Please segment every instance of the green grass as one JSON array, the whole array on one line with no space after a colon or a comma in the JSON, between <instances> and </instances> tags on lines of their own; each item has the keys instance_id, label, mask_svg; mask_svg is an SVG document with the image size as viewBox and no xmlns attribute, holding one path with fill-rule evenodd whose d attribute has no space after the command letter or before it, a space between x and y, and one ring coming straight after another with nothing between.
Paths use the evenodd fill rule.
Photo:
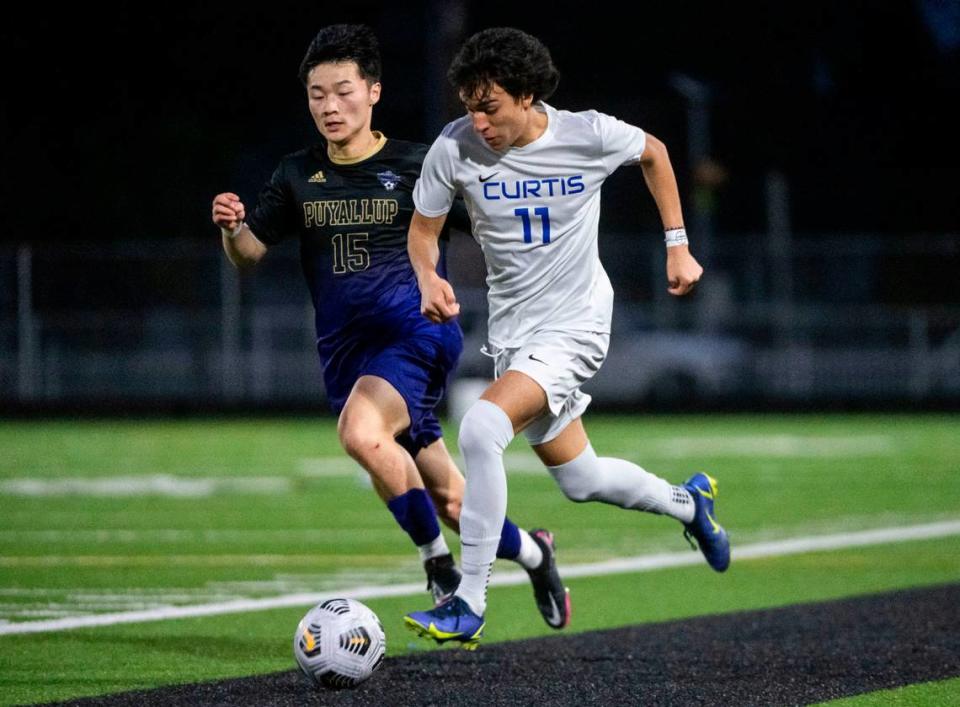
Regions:
<instances>
[{"instance_id":1,"label":"green grass","mask_svg":"<svg viewBox=\"0 0 960 707\"><path fill-rule=\"evenodd\" d=\"M362 477L343 464L332 419L3 423L0 433L0 617L16 622L44 616L27 612L138 608L163 592L170 604L195 604L230 596L270 596L296 591L325 591L362 584L421 580L423 574L407 540ZM662 418L594 417L587 421L593 444L599 453L624 456L675 482L703 468L720 479L719 515L737 543L960 518L960 424L950 416L694 416ZM304 608L0 638L0 704L23 703L291 668L290 638ZM677 618L704 611L724 612L960 580L960 538L740 562L722 577L696 567L570 581L577 607L574 631ZM593 504L573 506L561 496L545 472L510 476L510 514L521 526L544 524L556 532L564 564L687 548L674 521ZM182 482L222 484L203 497L54 495L24 496L10 483L157 476ZM547 634L524 587L492 589L486 642ZM385 622L392 656L426 644L409 644L398 617L423 603L423 596L368 602ZM511 469L537 466L527 457L512 457ZM712 600L707 607L699 597L706 587ZM509 451L526 449L519 441Z\"/></svg>"},{"instance_id":2,"label":"green grass","mask_svg":"<svg viewBox=\"0 0 960 707\"><path fill-rule=\"evenodd\" d=\"M884 690L848 698L840 699L821 704L833 707L887 707L891 705L907 707L949 707L957 704L960 693L960 678L949 680L937 681L888 690Z\"/></svg>"}]
</instances>

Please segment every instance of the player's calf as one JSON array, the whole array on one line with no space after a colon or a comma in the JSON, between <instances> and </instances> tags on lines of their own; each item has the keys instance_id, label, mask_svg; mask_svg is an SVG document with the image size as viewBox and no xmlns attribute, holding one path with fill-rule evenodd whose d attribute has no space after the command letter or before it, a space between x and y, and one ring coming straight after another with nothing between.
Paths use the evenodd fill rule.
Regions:
<instances>
[{"instance_id":1,"label":"player's calf","mask_svg":"<svg viewBox=\"0 0 960 707\"><path fill-rule=\"evenodd\" d=\"M438 519L449 527L455 530L459 530L459 522L462 506L462 496L455 496L442 493L437 493L434 489L430 489L430 493L435 505Z\"/></svg>"}]
</instances>

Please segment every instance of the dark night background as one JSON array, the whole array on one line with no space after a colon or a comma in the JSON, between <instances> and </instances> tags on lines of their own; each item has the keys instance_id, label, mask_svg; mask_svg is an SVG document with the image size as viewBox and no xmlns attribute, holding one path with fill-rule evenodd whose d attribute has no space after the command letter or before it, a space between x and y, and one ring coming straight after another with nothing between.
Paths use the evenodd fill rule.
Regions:
<instances>
[{"instance_id":1,"label":"dark night background","mask_svg":"<svg viewBox=\"0 0 960 707\"><path fill-rule=\"evenodd\" d=\"M368 21L382 39L384 96L375 113L373 125L391 136L430 141L438 127L457 114L452 89L444 82L439 88L446 115L429 115L427 59L434 56L442 70L448 61L437 18L452 11L449 3L353 3L333 9L326 3L274 2L253 8L213 3L189 8L133 4L109 12L78 5L55 13L40 5L0 29L5 73L2 108L4 221L0 237L6 242L78 242L125 239L217 239L208 208L215 193L233 189L251 203L279 157L317 138L295 70L317 28L338 21ZM735 12L716 3L678 2L622 6L576 3L527 4L511 2L463 3L463 36L483 27L510 24L540 36L551 49L564 78L551 103L571 110L597 108L642 126L669 144L684 189L687 185L683 104L668 83L673 72L683 72L708 84L713 92L713 154L730 175L718 198L717 231L748 232L765 228L761 178L771 168L781 169L792 185L792 223L797 232L878 232L907 237L929 232L955 232L960 221L957 93L960 71L957 22L937 33L924 10L944 3L902 0L886 2L737 3ZM605 222L653 223L653 209L644 206L640 217L618 208L605 211ZM643 186L639 175L610 180L611 198Z\"/></svg>"}]
</instances>

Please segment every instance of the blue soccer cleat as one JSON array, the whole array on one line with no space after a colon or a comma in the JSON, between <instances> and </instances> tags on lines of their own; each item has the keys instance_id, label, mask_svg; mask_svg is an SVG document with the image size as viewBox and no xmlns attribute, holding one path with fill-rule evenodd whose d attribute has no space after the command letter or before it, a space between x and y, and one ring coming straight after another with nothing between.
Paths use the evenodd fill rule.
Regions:
<instances>
[{"instance_id":1,"label":"blue soccer cleat","mask_svg":"<svg viewBox=\"0 0 960 707\"><path fill-rule=\"evenodd\" d=\"M695 505L695 514L693 520L685 526L684 536L692 546L691 536L695 539L708 563L716 572L723 572L728 568L730 561L730 552L729 539L725 530L718 524L714 515L714 505L717 495L717 481L705 473L697 473L682 485L693 497Z\"/></svg>"},{"instance_id":2,"label":"blue soccer cleat","mask_svg":"<svg viewBox=\"0 0 960 707\"><path fill-rule=\"evenodd\" d=\"M404 617L404 621L408 628L425 638L431 638L440 644L450 641L460 642L466 650L475 650L482 635L485 624L484 618L474 613L463 599L455 595L447 601L430 611L412 612Z\"/></svg>"}]
</instances>

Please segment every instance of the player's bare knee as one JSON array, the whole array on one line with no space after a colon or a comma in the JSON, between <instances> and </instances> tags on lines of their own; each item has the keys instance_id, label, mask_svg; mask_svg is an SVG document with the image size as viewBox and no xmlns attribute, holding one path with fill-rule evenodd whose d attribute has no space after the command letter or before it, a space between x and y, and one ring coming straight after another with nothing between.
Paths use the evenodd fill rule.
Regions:
<instances>
[{"instance_id":1,"label":"player's bare knee","mask_svg":"<svg viewBox=\"0 0 960 707\"><path fill-rule=\"evenodd\" d=\"M348 455L361 462L374 454L386 440L382 435L363 428L359 425L346 424L338 427L339 436L341 445Z\"/></svg>"},{"instance_id":2,"label":"player's bare knee","mask_svg":"<svg viewBox=\"0 0 960 707\"><path fill-rule=\"evenodd\" d=\"M346 444L345 440L348 433L352 432L351 428L355 425L352 424L352 416L349 414L347 409L343 409L338 417L337 424L337 433L342 447L346 449Z\"/></svg>"}]
</instances>

